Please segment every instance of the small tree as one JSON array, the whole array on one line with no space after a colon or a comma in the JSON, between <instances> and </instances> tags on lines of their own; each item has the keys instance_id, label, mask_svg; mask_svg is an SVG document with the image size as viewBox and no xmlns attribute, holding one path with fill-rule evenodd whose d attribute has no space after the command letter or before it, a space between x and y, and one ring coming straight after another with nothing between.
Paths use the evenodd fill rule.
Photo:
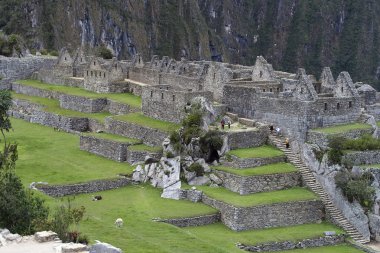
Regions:
<instances>
[{"instance_id":1,"label":"small tree","mask_svg":"<svg viewBox=\"0 0 380 253\"><path fill-rule=\"evenodd\" d=\"M102 57L104 59L112 59L113 57L112 51L105 46L103 45L102 45L98 47L97 52L97 56Z\"/></svg>"}]
</instances>

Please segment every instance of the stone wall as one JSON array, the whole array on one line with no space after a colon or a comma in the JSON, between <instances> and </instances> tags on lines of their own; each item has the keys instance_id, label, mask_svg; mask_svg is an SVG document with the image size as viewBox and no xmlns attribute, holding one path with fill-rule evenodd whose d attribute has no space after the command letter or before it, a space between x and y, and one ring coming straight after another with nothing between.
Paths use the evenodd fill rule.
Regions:
<instances>
[{"instance_id":1,"label":"stone wall","mask_svg":"<svg viewBox=\"0 0 380 253\"><path fill-rule=\"evenodd\" d=\"M209 225L220 221L220 213L216 213L218 214L213 214L200 216L196 217L179 218L171 219L155 219L155 221L157 221L167 223L179 227L201 226Z\"/></svg>"},{"instance_id":2,"label":"stone wall","mask_svg":"<svg viewBox=\"0 0 380 253\"><path fill-rule=\"evenodd\" d=\"M286 156L285 155L273 157L263 158L239 158L235 156L232 155L232 162L225 162L226 166L228 166L238 168L249 168L254 167L261 166L274 163L285 162L286 158Z\"/></svg>"},{"instance_id":3,"label":"stone wall","mask_svg":"<svg viewBox=\"0 0 380 253\"><path fill-rule=\"evenodd\" d=\"M106 110L107 104L107 99L105 98L90 98L79 96L70 95L62 94L59 98L60 106L61 108L88 113L94 113L101 112L105 110Z\"/></svg>"},{"instance_id":4,"label":"stone wall","mask_svg":"<svg viewBox=\"0 0 380 253\"><path fill-rule=\"evenodd\" d=\"M327 236L316 238L310 239L306 239L301 241L295 242L291 241L277 242L272 242L259 245L254 245L254 246L242 244L237 244L238 248L246 251L255 252L270 252L290 250L297 249L304 249L308 248L328 246L340 244L345 242L345 235L334 235L332 236Z\"/></svg>"},{"instance_id":5,"label":"stone wall","mask_svg":"<svg viewBox=\"0 0 380 253\"><path fill-rule=\"evenodd\" d=\"M260 128L243 130L229 132L227 133L228 139L228 144L231 150L234 149L244 148L257 147L262 145L266 143L267 139L268 139L269 129L268 127L258 127Z\"/></svg>"},{"instance_id":6,"label":"stone wall","mask_svg":"<svg viewBox=\"0 0 380 253\"><path fill-rule=\"evenodd\" d=\"M57 73L57 69L49 70L51 69L40 69L36 74L36 79L42 82L52 84L58 85L62 85L74 87L84 87L84 79L82 78L67 76L66 75L62 76L58 71Z\"/></svg>"},{"instance_id":7,"label":"stone wall","mask_svg":"<svg viewBox=\"0 0 380 253\"><path fill-rule=\"evenodd\" d=\"M324 217L324 208L322 202L318 200L303 201L279 203L275 204L249 207L236 207L211 198L204 194L202 197L202 202L215 208L221 211L221 221L231 229L237 231L275 227L291 226L301 224L320 222Z\"/></svg>"},{"instance_id":8,"label":"stone wall","mask_svg":"<svg viewBox=\"0 0 380 253\"><path fill-rule=\"evenodd\" d=\"M374 130L371 128L367 129L357 129L344 132L337 134L328 134L311 130L307 132L307 142L315 144L322 148L327 148L329 144L329 138L337 136L338 137L343 137L349 139L353 139L360 138L362 135L367 134L372 134Z\"/></svg>"},{"instance_id":9,"label":"stone wall","mask_svg":"<svg viewBox=\"0 0 380 253\"><path fill-rule=\"evenodd\" d=\"M160 159L162 156L163 155L159 152L153 152L137 150L133 150L127 149L127 162L131 164L141 161L144 161L146 156L148 155L153 158L158 159Z\"/></svg>"},{"instance_id":10,"label":"stone wall","mask_svg":"<svg viewBox=\"0 0 380 253\"><path fill-rule=\"evenodd\" d=\"M27 121L32 123L36 123L60 129L67 131L75 131L84 132L88 130L88 118L71 117L59 115L49 112L43 111L43 107L27 101L15 99L13 99L13 104L10 113L13 117L23 119Z\"/></svg>"},{"instance_id":11,"label":"stone wall","mask_svg":"<svg viewBox=\"0 0 380 253\"><path fill-rule=\"evenodd\" d=\"M31 96L43 97L45 98L56 99L58 100L62 94L55 91L46 90L37 88L35 87L24 85L19 84L14 82L13 84L12 82L12 90L16 92L16 93L23 94Z\"/></svg>"},{"instance_id":12,"label":"stone wall","mask_svg":"<svg viewBox=\"0 0 380 253\"><path fill-rule=\"evenodd\" d=\"M353 166L354 165L357 166L367 164L380 164L380 152L379 150L376 150L372 151L356 151L347 153L343 156L343 160L346 160L351 162Z\"/></svg>"},{"instance_id":13,"label":"stone wall","mask_svg":"<svg viewBox=\"0 0 380 253\"><path fill-rule=\"evenodd\" d=\"M42 68L50 69L56 63L57 59L56 57L35 57L37 56L30 57L18 58L10 57L6 57L0 56L0 76L7 79L13 80L17 80L29 78L32 74Z\"/></svg>"},{"instance_id":14,"label":"stone wall","mask_svg":"<svg viewBox=\"0 0 380 253\"><path fill-rule=\"evenodd\" d=\"M106 131L113 134L121 135L127 137L138 139L142 140L144 144L151 146L160 146L162 142L169 134L161 130L149 128L150 127L143 126L128 122L122 121L117 120L112 118L106 118L105 121Z\"/></svg>"},{"instance_id":15,"label":"stone wall","mask_svg":"<svg viewBox=\"0 0 380 253\"><path fill-rule=\"evenodd\" d=\"M130 105L118 102L113 101L109 99L108 98L107 106L107 110L112 114L118 115L122 114L126 114L140 111L140 108L135 108L130 106Z\"/></svg>"},{"instance_id":16,"label":"stone wall","mask_svg":"<svg viewBox=\"0 0 380 253\"><path fill-rule=\"evenodd\" d=\"M223 186L231 191L236 192L242 195L247 194L259 192L265 192L285 189L301 185L301 176L299 172L288 173L278 174L273 174L253 176L242 176L217 170L214 170L214 172L223 182Z\"/></svg>"},{"instance_id":17,"label":"stone wall","mask_svg":"<svg viewBox=\"0 0 380 253\"><path fill-rule=\"evenodd\" d=\"M117 179L101 180L96 180L83 183L72 184L64 185L36 185L36 188L42 192L52 197L61 197L69 195L73 195L85 193L90 193L108 190L119 188L130 184L131 180L127 178L115 178Z\"/></svg>"},{"instance_id":18,"label":"stone wall","mask_svg":"<svg viewBox=\"0 0 380 253\"><path fill-rule=\"evenodd\" d=\"M126 143L104 139L99 138L92 136L83 136L83 134L80 138L80 149L87 151L91 153L105 157L119 162L123 162L127 160L127 150L131 143Z\"/></svg>"}]
</instances>

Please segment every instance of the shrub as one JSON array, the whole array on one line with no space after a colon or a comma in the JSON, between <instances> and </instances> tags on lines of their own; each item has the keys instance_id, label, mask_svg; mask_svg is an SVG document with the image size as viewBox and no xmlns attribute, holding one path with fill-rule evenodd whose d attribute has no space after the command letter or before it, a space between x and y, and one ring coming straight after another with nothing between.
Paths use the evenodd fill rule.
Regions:
<instances>
[{"instance_id":1,"label":"shrub","mask_svg":"<svg viewBox=\"0 0 380 253\"><path fill-rule=\"evenodd\" d=\"M354 150L358 150L362 151L367 150L375 150L380 149L380 140L372 137L372 136L367 134L358 139L346 140L343 145L344 150L345 149Z\"/></svg>"},{"instance_id":2,"label":"shrub","mask_svg":"<svg viewBox=\"0 0 380 253\"><path fill-rule=\"evenodd\" d=\"M204 152L206 152L210 150L219 150L222 148L223 144L223 140L221 137L222 134L218 131L217 130L213 130L208 132L203 136L200 139L201 150Z\"/></svg>"},{"instance_id":3,"label":"shrub","mask_svg":"<svg viewBox=\"0 0 380 253\"><path fill-rule=\"evenodd\" d=\"M329 161L333 164L341 164L343 153L340 149L330 149L328 152L328 157Z\"/></svg>"},{"instance_id":4,"label":"shrub","mask_svg":"<svg viewBox=\"0 0 380 253\"><path fill-rule=\"evenodd\" d=\"M173 153L169 151L166 153L166 157L169 158L174 158L175 157Z\"/></svg>"},{"instance_id":5,"label":"shrub","mask_svg":"<svg viewBox=\"0 0 380 253\"><path fill-rule=\"evenodd\" d=\"M49 55L54 56L59 56L59 55L58 51L54 50L51 50L49 53Z\"/></svg>"},{"instance_id":6,"label":"shrub","mask_svg":"<svg viewBox=\"0 0 380 253\"><path fill-rule=\"evenodd\" d=\"M202 176L205 174L203 167L198 163L195 163L191 164L187 170L190 172L195 172L197 177Z\"/></svg>"},{"instance_id":7,"label":"shrub","mask_svg":"<svg viewBox=\"0 0 380 253\"><path fill-rule=\"evenodd\" d=\"M367 208L371 208L374 202L375 190L371 185L374 179L371 173L367 172L363 173L363 175L359 177L355 177L352 173L346 170L339 172L335 175L335 180L337 187L339 187L350 202L357 200L363 207Z\"/></svg>"},{"instance_id":8,"label":"shrub","mask_svg":"<svg viewBox=\"0 0 380 253\"><path fill-rule=\"evenodd\" d=\"M97 56L102 57L104 59L112 59L113 57L112 51L105 46L103 45L102 45L98 47L97 52Z\"/></svg>"},{"instance_id":9,"label":"shrub","mask_svg":"<svg viewBox=\"0 0 380 253\"><path fill-rule=\"evenodd\" d=\"M48 50L46 49L41 49L40 51L41 55L48 55Z\"/></svg>"}]
</instances>

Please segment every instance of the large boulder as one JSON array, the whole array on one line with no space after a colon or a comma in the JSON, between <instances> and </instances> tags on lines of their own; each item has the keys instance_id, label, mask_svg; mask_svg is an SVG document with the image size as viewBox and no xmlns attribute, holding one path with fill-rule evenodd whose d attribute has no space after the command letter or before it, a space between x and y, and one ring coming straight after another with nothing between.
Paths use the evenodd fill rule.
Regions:
<instances>
[{"instance_id":1,"label":"large boulder","mask_svg":"<svg viewBox=\"0 0 380 253\"><path fill-rule=\"evenodd\" d=\"M96 241L96 245L95 243L92 247L91 245L90 252L88 253L122 253L122 250L119 248L117 248L107 243L103 243L99 241Z\"/></svg>"}]
</instances>

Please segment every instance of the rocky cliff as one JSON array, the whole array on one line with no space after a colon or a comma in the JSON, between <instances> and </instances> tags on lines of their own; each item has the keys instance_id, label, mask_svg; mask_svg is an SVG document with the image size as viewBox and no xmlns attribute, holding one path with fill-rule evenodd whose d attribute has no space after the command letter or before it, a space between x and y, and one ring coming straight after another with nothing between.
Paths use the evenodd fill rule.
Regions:
<instances>
[{"instance_id":1,"label":"rocky cliff","mask_svg":"<svg viewBox=\"0 0 380 253\"><path fill-rule=\"evenodd\" d=\"M376 86L380 78L379 45L380 16L375 14L380 11L380 2L375 0L223 0L86 0L8 0L0 2L0 28L7 33L18 33L27 38L31 46L58 49L69 44L73 48L82 45L90 48L103 44L112 49L119 58L127 58L137 52L142 53L147 60L154 54L171 56L175 58L186 57L193 59L221 60L233 63L252 64L257 55L262 55L278 69L290 71L295 71L297 67L302 66L310 73L319 75L322 66L332 66L335 73L347 69L355 80L369 81Z\"/></svg>"}]
</instances>

